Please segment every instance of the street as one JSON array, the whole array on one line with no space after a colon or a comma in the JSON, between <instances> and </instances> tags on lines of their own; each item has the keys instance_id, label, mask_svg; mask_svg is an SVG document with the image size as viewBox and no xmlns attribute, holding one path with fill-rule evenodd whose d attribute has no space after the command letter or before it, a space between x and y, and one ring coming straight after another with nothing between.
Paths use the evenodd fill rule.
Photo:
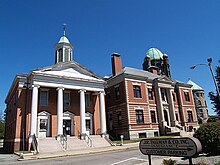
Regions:
<instances>
[{"instance_id":1,"label":"street","mask_svg":"<svg viewBox=\"0 0 220 165\"><path fill-rule=\"evenodd\" d=\"M1 165L7 165L18 164L26 165L24 164L41 165L57 165L61 164L70 165L144 165L144 164L148 165L148 159L147 155L144 155L140 153L139 149L135 148L136 149L130 149L117 151L105 152L93 154L80 155L76 156L66 157L55 158L47 159L31 160L21 161L17 161L16 156L12 155L8 155L7 158L2 158L3 155L0 155L0 159ZM152 156L152 164L155 165L162 163L162 160L166 157L156 156Z\"/></svg>"}]
</instances>

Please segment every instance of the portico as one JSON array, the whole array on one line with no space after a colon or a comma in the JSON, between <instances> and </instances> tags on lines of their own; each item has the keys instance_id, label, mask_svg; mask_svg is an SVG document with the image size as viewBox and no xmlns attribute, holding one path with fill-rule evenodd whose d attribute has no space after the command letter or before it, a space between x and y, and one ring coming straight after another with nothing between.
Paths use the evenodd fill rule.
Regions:
<instances>
[{"instance_id":1,"label":"portico","mask_svg":"<svg viewBox=\"0 0 220 165\"><path fill-rule=\"evenodd\" d=\"M86 105L86 100L85 98L86 92L92 93L93 98L97 97L97 102L99 102L99 104L95 104L94 108L95 110L94 111L98 111L98 113L94 112L97 118L97 114L99 114L98 118L100 118L101 119L97 122L100 123L100 134L105 134L106 132L105 106L104 97L104 90L102 89L95 89L89 88L85 86L81 89L79 89L75 87L73 85L71 89L66 87L65 84L61 84L64 86L59 86L56 88L52 88L49 86L54 86L54 84L48 84L43 86L39 81L37 86L36 84L32 85L32 97L31 118L31 123L30 125L31 135L39 135L39 132L37 132L40 123L38 122L37 115L42 108L40 104L38 99L41 98L40 92L42 88L47 88L49 93L48 94L50 97L50 91L56 90L57 99L56 105L57 103L56 109L57 123L57 127L56 125L57 131L56 136L59 137L59 136L64 134L63 130L64 114L65 107L64 102L64 93L66 90L79 95L77 96L73 96L79 98L79 102L74 104L79 104L79 107L72 105L73 106L68 108L73 114L79 112L79 119L80 117L79 123L76 123L77 121L72 120L71 128L69 129L73 130L75 125L79 125L80 126L80 130L79 135L82 136L86 136L84 135L89 133L86 130L86 110L89 109ZM51 109L50 104L50 98L48 106L43 106L44 108L49 110ZM53 123L49 129L55 129L51 127L53 127L54 121L48 121L48 123ZM97 124L93 124L93 123L98 121L92 121L91 119L91 124L96 126L97 128ZM71 135L75 134L72 131ZM52 133L51 136L53 136ZM39 107L40 109L37 108Z\"/></svg>"}]
</instances>

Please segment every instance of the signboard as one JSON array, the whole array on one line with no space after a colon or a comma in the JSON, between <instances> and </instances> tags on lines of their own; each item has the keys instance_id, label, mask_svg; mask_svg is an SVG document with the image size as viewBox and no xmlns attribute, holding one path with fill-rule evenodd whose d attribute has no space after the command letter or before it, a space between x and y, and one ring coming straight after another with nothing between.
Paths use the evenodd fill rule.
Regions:
<instances>
[{"instance_id":1,"label":"signboard","mask_svg":"<svg viewBox=\"0 0 220 165\"><path fill-rule=\"evenodd\" d=\"M190 157L190 158L194 156L198 153L202 151L202 147L200 141L197 139L193 137L189 138L187 137L185 138L156 138L144 139L140 141L139 148L142 153L142 154L149 155L154 155L169 156L186 157Z\"/></svg>"}]
</instances>

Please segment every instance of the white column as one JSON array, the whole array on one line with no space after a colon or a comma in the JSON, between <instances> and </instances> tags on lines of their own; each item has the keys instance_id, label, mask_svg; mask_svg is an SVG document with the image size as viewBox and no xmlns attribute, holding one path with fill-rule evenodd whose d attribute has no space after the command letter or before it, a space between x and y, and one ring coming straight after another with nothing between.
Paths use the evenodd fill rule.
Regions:
<instances>
[{"instance_id":1,"label":"white column","mask_svg":"<svg viewBox=\"0 0 220 165\"><path fill-rule=\"evenodd\" d=\"M160 119L163 123L165 121L164 116L163 106L161 94L161 88L160 87L156 87L156 92L158 95L158 97L156 97L157 101L158 111L159 109L161 119Z\"/></svg>"},{"instance_id":2,"label":"white column","mask_svg":"<svg viewBox=\"0 0 220 165\"><path fill-rule=\"evenodd\" d=\"M85 92L87 91L83 90L78 91L80 92L80 133L81 135L86 134L86 130L85 117Z\"/></svg>"},{"instance_id":3,"label":"white column","mask_svg":"<svg viewBox=\"0 0 220 165\"><path fill-rule=\"evenodd\" d=\"M65 62L65 48L63 46L62 50L63 48L63 56L62 59L63 57L62 62Z\"/></svg>"},{"instance_id":4,"label":"white column","mask_svg":"<svg viewBox=\"0 0 220 165\"><path fill-rule=\"evenodd\" d=\"M36 133L37 127L37 117L38 101L38 91L39 85L33 85L32 88L32 98L31 113L31 128L30 135L34 135L35 134L36 136L37 131Z\"/></svg>"},{"instance_id":5,"label":"white column","mask_svg":"<svg viewBox=\"0 0 220 165\"><path fill-rule=\"evenodd\" d=\"M58 93L57 108L57 135L60 136L58 135L63 135L63 92L64 88L62 87L58 87L57 89Z\"/></svg>"},{"instance_id":6,"label":"white column","mask_svg":"<svg viewBox=\"0 0 220 165\"><path fill-rule=\"evenodd\" d=\"M171 122L171 126L175 126L176 124L176 120L175 111L173 98L172 91L171 89L168 89L168 93L169 105L170 118Z\"/></svg>"},{"instance_id":7,"label":"white column","mask_svg":"<svg viewBox=\"0 0 220 165\"><path fill-rule=\"evenodd\" d=\"M106 119L105 104L104 95L104 91L101 91L100 94L100 120L101 134L106 134Z\"/></svg>"}]
</instances>

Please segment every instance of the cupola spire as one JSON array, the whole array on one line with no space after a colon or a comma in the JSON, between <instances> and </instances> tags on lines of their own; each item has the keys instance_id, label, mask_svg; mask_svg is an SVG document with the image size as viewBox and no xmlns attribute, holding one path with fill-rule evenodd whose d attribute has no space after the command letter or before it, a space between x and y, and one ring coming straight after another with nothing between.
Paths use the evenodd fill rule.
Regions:
<instances>
[{"instance_id":1,"label":"cupola spire","mask_svg":"<svg viewBox=\"0 0 220 165\"><path fill-rule=\"evenodd\" d=\"M56 51L55 54L55 64L57 63L64 62L68 62L72 60L72 53L73 47L66 36L66 32L67 26L66 28L67 24L65 22L63 25L63 34L60 39L58 43L55 46Z\"/></svg>"},{"instance_id":2,"label":"cupola spire","mask_svg":"<svg viewBox=\"0 0 220 165\"><path fill-rule=\"evenodd\" d=\"M64 30L63 34L65 37L66 33L67 25L65 22L63 25L63 30Z\"/></svg>"}]
</instances>

